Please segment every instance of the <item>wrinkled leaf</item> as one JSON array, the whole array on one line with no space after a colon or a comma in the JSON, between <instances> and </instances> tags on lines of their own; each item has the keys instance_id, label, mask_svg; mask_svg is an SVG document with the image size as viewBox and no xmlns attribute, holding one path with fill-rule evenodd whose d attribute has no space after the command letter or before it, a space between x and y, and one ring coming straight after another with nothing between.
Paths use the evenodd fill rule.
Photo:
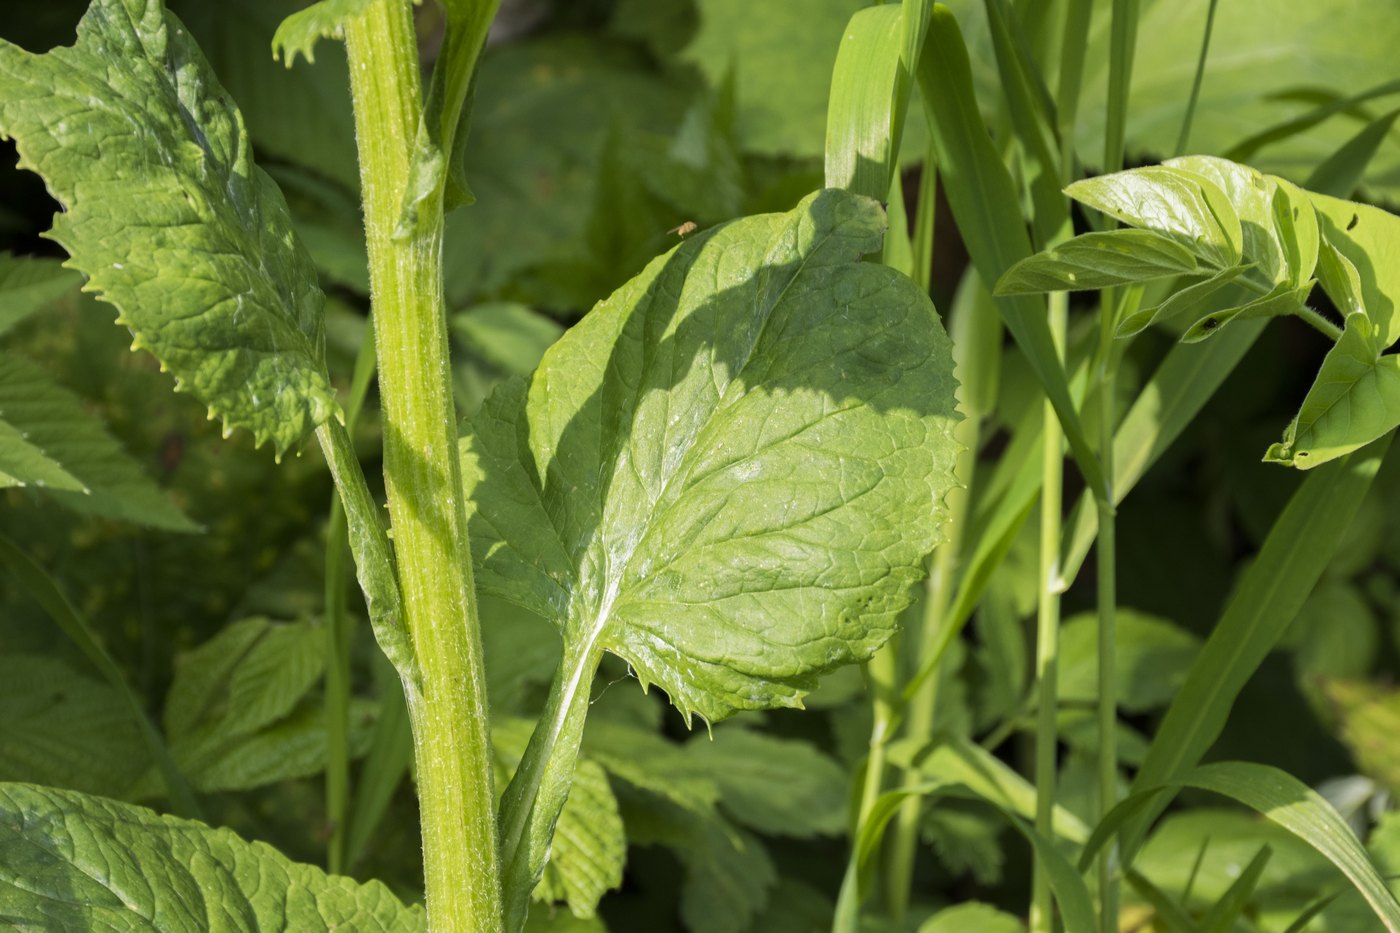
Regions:
<instances>
[{"instance_id":1,"label":"wrinkled leaf","mask_svg":"<svg viewBox=\"0 0 1400 933\"><path fill-rule=\"evenodd\" d=\"M739 709L796 704L822 671L868 655L888 636L924 555L937 540L942 497L951 484L953 399L950 350L926 299L906 280L857 258L879 246L884 219L873 202L830 190L808 199L791 214L747 218L685 242L598 308L547 353L529 388L508 384L489 401L462 444L479 585L556 622L569 642L610 650L627 660L643 684L658 683L682 711L717 720Z\"/></svg>"},{"instance_id":2,"label":"wrinkled leaf","mask_svg":"<svg viewBox=\"0 0 1400 933\"><path fill-rule=\"evenodd\" d=\"M228 831L99 798L25 784L0 784L0 915L20 928L77 930L234 929L273 931L353 930L416 933L427 928L422 908L404 906L381 882L359 884L349 878L329 876L314 867L291 862L264 842L249 843Z\"/></svg>"},{"instance_id":3,"label":"wrinkled leaf","mask_svg":"<svg viewBox=\"0 0 1400 933\"><path fill-rule=\"evenodd\" d=\"M118 320L175 375L177 388L197 395L228 428L243 427L281 453L338 410L323 362L322 298L310 258L294 236L284 200L275 185L253 162L240 113L221 89L195 43L158 0L96 0L79 26L77 45L36 56L8 43L0 44L0 133L16 139L23 166L39 172L65 209L55 219L51 237L71 253L70 264L88 275L88 288L119 308Z\"/></svg>"}]
</instances>

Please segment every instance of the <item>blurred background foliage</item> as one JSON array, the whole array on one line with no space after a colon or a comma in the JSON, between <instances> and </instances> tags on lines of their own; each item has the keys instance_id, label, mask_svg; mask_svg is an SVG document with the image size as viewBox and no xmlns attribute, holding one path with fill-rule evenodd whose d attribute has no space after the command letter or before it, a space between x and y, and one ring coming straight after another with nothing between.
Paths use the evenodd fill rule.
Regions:
<instances>
[{"instance_id":1,"label":"blurred background foliage","mask_svg":"<svg viewBox=\"0 0 1400 933\"><path fill-rule=\"evenodd\" d=\"M277 466L242 434L226 440L127 337L53 260L62 254L41 236L55 205L7 147L0 158L0 248L24 259L0 268L0 370L37 364L83 430L110 432L133 466L110 481L146 505L133 515L54 489L0 489L0 529L55 577L126 672L213 820L309 862L324 862L327 828L321 778L328 743L320 710L328 477L313 447ZM827 87L843 27L859 0L525 0L506 3L475 92L468 175L478 202L451 215L444 257L459 409L467 416L504 375L529 373L545 349L597 301L678 240L678 228L788 207L820 183ZM845 857L848 797L870 727L860 672L831 676L804 711L746 715L707 734L690 734L660 698L637 692L623 668L605 665L584 746L585 762L539 897L561 907L535 911L534 928L797 932L827 928ZM1301 477L1258 460L1304 394L1325 346L1291 317L1273 325L1122 511L1118 528L1125 760L1135 760L1239 575ZM1400 785L1400 553L1400 470L1392 457L1333 564L1278 650L1246 689L1212 757L1272 762L1324 791L1348 816L1384 866L1400 871L1400 824L1389 803ZM1392 80L1400 10L1372 3L1290 4L1286 18L1267 0L1221 3L1190 150L1238 157L1298 182L1396 98L1353 99ZM284 0L171 0L243 110L261 163L283 187L327 289L331 370L347 386L369 311L353 135L342 49L322 42L315 63L286 71L268 51L275 25L298 5ZM0 779L42 782L161 805L162 784L118 697L25 592L0 575ZM1152 838L1137 867L1157 888L1189 903L1212 904L1265 843L1273 850L1244 921L1250 929L1277 929L1338 882L1313 851L1262 821L1188 794ZM1035 596L1034 517L1002 566L944 678L939 707L945 729L983 741L1016 766L1027 764L1034 717L1028 624ZM349 870L419 896L417 826L397 687L360 624L352 648L356 807ZM951 802L928 813L916 887L916 920L967 899L1022 912L1029 860L986 811ZM1141 164L1172 154L1204 22L1206 0L1145 3L1128 126L1130 159ZM558 654L548 625L491 601L482 610L501 775L515 767ZM1063 804L1090 816L1094 639L1088 617L1068 617L1063 637ZM0 36L36 50L70 42L82 0L51 0L0 9ZM994 459L1039 397L1032 377L1009 347L986 451ZM1107 16L1092 29L1078 147L1090 166L1101 148ZM989 118L1000 90L979 3L957 3ZM1400 136L1391 130L1360 184L1358 197L1385 205L1400 199ZM948 307L967 265L946 210L938 217L934 300ZM1136 341L1121 378L1126 393L1173 343L1165 332ZM1344 894L1310 928L1367 930L1360 899ZM925 132L916 124L906 138L905 191L915 191ZM426 66L441 34L440 12L429 2L418 13ZM372 402L356 433L367 462L378 449ZM1268 127L1321 114L1306 131L1258 143ZM1089 608L1094 581L1089 571L1068 596L1067 610ZM955 929L946 913L927 930Z\"/></svg>"}]
</instances>

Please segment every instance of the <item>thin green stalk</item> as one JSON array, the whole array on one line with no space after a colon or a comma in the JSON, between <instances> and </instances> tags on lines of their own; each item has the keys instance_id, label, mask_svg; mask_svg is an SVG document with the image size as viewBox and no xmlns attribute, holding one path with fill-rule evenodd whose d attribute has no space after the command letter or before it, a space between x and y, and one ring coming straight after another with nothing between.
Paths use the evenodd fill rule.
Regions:
<instances>
[{"instance_id":1,"label":"thin green stalk","mask_svg":"<svg viewBox=\"0 0 1400 933\"><path fill-rule=\"evenodd\" d=\"M384 428L384 472L405 621L418 669L419 683L406 682L406 697L414 736L428 914L432 929L443 931L500 931L503 921L496 834L493 771L477 611L463 499L449 364L441 269L442 210L430 208L408 234L396 239L422 107L419 68L411 7L405 0L378 0L345 27L358 143Z\"/></svg>"},{"instance_id":2,"label":"thin green stalk","mask_svg":"<svg viewBox=\"0 0 1400 933\"><path fill-rule=\"evenodd\" d=\"M324 703L327 733L326 802L329 836L327 842L327 864L330 872L340 874L346 871L346 849L348 834L350 783L350 649L352 626L347 610L350 558L346 517L338 489L332 496L328 523L324 581L326 656L325 696ZM372 332L363 334L355 365L347 405L346 432L353 431L375 368L375 352Z\"/></svg>"},{"instance_id":3,"label":"thin green stalk","mask_svg":"<svg viewBox=\"0 0 1400 933\"><path fill-rule=\"evenodd\" d=\"M936 210L938 179L936 149L931 139L927 146L921 174L914 225L913 243L914 271L913 279L927 294L932 288L932 260L936 229Z\"/></svg>"},{"instance_id":4,"label":"thin green stalk","mask_svg":"<svg viewBox=\"0 0 1400 933\"><path fill-rule=\"evenodd\" d=\"M1098 600L1098 730L1099 816L1101 820L1116 805L1118 793L1116 630L1116 513L1113 499L1116 374L1115 335L1117 318L1116 308L1105 303L1100 310L1099 378L1100 418L1100 460L1109 495L1096 498L1099 527L1097 546ZM1118 882L1116 878L1116 848L1108 844L1100 853L1097 861L1100 895L1100 933L1116 933L1118 926Z\"/></svg>"},{"instance_id":5,"label":"thin green stalk","mask_svg":"<svg viewBox=\"0 0 1400 933\"><path fill-rule=\"evenodd\" d=\"M896 643L892 641L880 649L866 665L867 678L872 694L873 719L856 828L853 837L857 839L883 789L885 767L885 750L895 726L898 713L896 706L898 681Z\"/></svg>"},{"instance_id":6,"label":"thin green stalk","mask_svg":"<svg viewBox=\"0 0 1400 933\"><path fill-rule=\"evenodd\" d=\"M1208 7L1204 34L1186 110L1175 150L1177 156L1185 154L1190 135L1195 111L1197 107L1209 50L1217 4L1217 0L1210 0Z\"/></svg>"},{"instance_id":7,"label":"thin green stalk","mask_svg":"<svg viewBox=\"0 0 1400 933\"><path fill-rule=\"evenodd\" d=\"M1035 753L1035 780L1037 799L1035 826L1047 839L1054 836L1053 818L1057 767L1058 658L1060 611L1059 590L1059 544L1061 520L1063 468L1063 433L1053 407L1047 402L1044 407L1044 449L1042 471L1039 593L1037 619L1037 651L1036 660L1038 711ZM1033 876L1030 922L1031 933L1052 933L1054 928L1052 892L1044 866L1037 860ZM1067 293L1057 292L1049 297L1049 323L1058 353L1063 357L1067 324Z\"/></svg>"}]
</instances>

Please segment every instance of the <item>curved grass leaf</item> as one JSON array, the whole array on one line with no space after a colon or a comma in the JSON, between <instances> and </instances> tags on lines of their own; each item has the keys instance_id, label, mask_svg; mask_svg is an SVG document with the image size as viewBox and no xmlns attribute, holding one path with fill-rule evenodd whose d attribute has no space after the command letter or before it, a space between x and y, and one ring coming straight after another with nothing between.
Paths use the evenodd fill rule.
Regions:
<instances>
[{"instance_id":1,"label":"curved grass leaf","mask_svg":"<svg viewBox=\"0 0 1400 933\"><path fill-rule=\"evenodd\" d=\"M1099 289L1198 272L1197 262L1191 251L1174 240L1152 230L1123 229L1084 234L1017 262L996 285L996 295L1031 294L1047 291Z\"/></svg>"},{"instance_id":2,"label":"curved grass leaf","mask_svg":"<svg viewBox=\"0 0 1400 933\"><path fill-rule=\"evenodd\" d=\"M1369 903L1376 916L1391 933L1400 932L1400 904L1391 893L1352 830L1327 800L1292 776L1272 766L1245 762L1218 762L1197 767L1172 780L1147 785L1129 795L1102 819L1081 853L1079 866L1085 869L1108 840L1126 824L1158 802L1166 792L1188 787L1213 792L1233 799L1253 809L1309 844L1341 871Z\"/></svg>"},{"instance_id":3,"label":"curved grass leaf","mask_svg":"<svg viewBox=\"0 0 1400 933\"><path fill-rule=\"evenodd\" d=\"M1239 262L1244 246L1240 219L1227 195L1211 180L1184 169L1167 166L1150 166L1077 181L1066 188L1065 193L1081 203L1130 225L1156 231L1175 240L1209 266L1219 269L1229 268Z\"/></svg>"},{"instance_id":4,"label":"curved grass leaf","mask_svg":"<svg viewBox=\"0 0 1400 933\"><path fill-rule=\"evenodd\" d=\"M427 928L422 908L407 908L379 881L361 885L348 878L328 876L315 867L292 862L264 843L244 841L232 832L79 793L21 784L2 784L0 792L0 914L20 928L137 930L156 929L239 929L304 933L317 930L350 929L372 933L419 933Z\"/></svg>"},{"instance_id":5,"label":"curved grass leaf","mask_svg":"<svg viewBox=\"0 0 1400 933\"><path fill-rule=\"evenodd\" d=\"M1327 354L1297 416L1286 430L1283 441L1270 446L1264 459L1306 471L1358 449L1400 425L1400 355L1376 356L1377 336L1370 319L1363 312L1349 315L1341 338Z\"/></svg>"},{"instance_id":6,"label":"curved grass leaf","mask_svg":"<svg viewBox=\"0 0 1400 933\"><path fill-rule=\"evenodd\" d=\"M1168 783L1196 766L1219 735L1241 689L1284 635L1307 596L1320 577L1370 487L1390 442L1385 437L1363 451L1308 475L1276 521L1255 561L1246 569L1230 603L1194 663L1155 736L1133 785L1136 790ZM1125 864L1129 865L1149 819L1167 805L1165 799L1157 798L1146 812L1130 821L1124 829Z\"/></svg>"},{"instance_id":7,"label":"curved grass leaf","mask_svg":"<svg viewBox=\"0 0 1400 933\"><path fill-rule=\"evenodd\" d=\"M1393 110L1370 123L1313 170L1303 186L1313 191L1322 191L1339 197L1350 198L1361 183L1367 168L1382 146L1400 114L1400 110Z\"/></svg>"},{"instance_id":8,"label":"curved grass leaf","mask_svg":"<svg viewBox=\"0 0 1400 933\"><path fill-rule=\"evenodd\" d=\"M118 320L133 331L135 345L149 348L175 376L177 389L192 392L230 429L243 426L280 454L338 410L324 365L322 304L312 261L293 233L284 199L272 181L254 165L241 115L219 86L197 46L159 0L96 0L80 24L76 45L36 56L8 43L0 43L0 134L16 139L23 167L39 172L63 207L49 235L71 255L70 265L88 275L88 288L119 308Z\"/></svg>"}]
</instances>

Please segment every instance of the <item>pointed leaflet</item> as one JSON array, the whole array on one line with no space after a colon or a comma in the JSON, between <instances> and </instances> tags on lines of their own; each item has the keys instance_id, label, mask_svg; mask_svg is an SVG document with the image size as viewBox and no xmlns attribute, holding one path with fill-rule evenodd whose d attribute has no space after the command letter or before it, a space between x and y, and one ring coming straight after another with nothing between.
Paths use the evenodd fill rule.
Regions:
<instances>
[{"instance_id":1,"label":"pointed leaflet","mask_svg":"<svg viewBox=\"0 0 1400 933\"><path fill-rule=\"evenodd\" d=\"M1173 276L1194 274L1199 270L1192 252L1173 239L1151 230L1124 229L1084 234L1020 261L1010 268L996 285L997 296L1060 290L1084 290L1097 289Z\"/></svg>"},{"instance_id":2,"label":"pointed leaflet","mask_svg":"<svg viewBox=\"0 0 1400 933\"><path fill-rule=\"evenodd\" d=\"M23 166L38 171L66 210L57 216L51 236L71 253L70 264L89 276L88 288L118 307L119 318L177 379L230 427L244 427L282 452L335 412L337 406L323 363L322 299L310 257L294 236L282 193L254 163L241 117L183 27L155 0L95 0L79 27L76 45L38 56L0 41L0 134L16 139Z\"/></svg>"},{"instance_id":3,"label":"pointed leaflet","mask_svg":"<svg viewBox=\"0 0 1400 933\"><path fill-rule=\"evenodd\" d=\"M952 484L954 399L950 348L927 299L907 279L858 258L880 246L884 220L874 201L828 190L808 198L790 214L750 217L688 240L603 303L548 352L527 390L517 381L496 392L462 442L465 483L472 500L471 533L481 586L557 622L568 645L612 651L628 661L643 684L658 683L683 712L717 720L741 709L797 705L821 672L869 655L890 633L923 557L937 540L943 495Z\"/></svg>"},{"instance_id":4,"label":"pointed leaflet","mask_svg":"<svg viewBox=\"0 0 1400 933\"><path fill-rule=\"evenodd\" d=\"M427 929L422 908L406 907L379 881L361 885L345 877L328 876L313 866L294 863L264 843L245 841L230 831L83 794L23 784L0 784L0 914L19 929L108 930L161 929L171 930L226 929L273 931L353 930L365 933L416 933Z\"/></svg>"},{"instance_id":5,"label":"pointed leaflet","mask_svg":"<svg viewBox=\"0 0 1400 933\"><path fill-rule=\"evenodd\" d=\"M1342 336L1327 354L1297 416L1285 431L1284 440L1269 447L1265 460L1308 470L1364 446L1400 424L1400 356L1392 354L1377 357L1375 327L1365 313L1349 314Z\"/></svg>"}]
</instances>

